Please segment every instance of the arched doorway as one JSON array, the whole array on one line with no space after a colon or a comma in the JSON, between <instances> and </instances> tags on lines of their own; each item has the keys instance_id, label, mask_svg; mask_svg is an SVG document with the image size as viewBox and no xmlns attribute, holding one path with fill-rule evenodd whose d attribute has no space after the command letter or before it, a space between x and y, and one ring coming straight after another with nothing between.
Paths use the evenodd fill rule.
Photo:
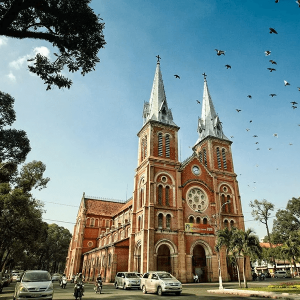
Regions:
<instances>
[{"instance_id":1,"label":"arched doorway","mask_svg":"<svg viewBox=\"0 0 300 300\"><path fill-rule=\"evenodd\" d=\"M198 244L194 247L193 251L192 262L192 270L193 274L197 274L200 282L207 282L207 273L206 256L205 251L202 245Z\"/></svg>"},{"instance_id":2,"label":"arched doorway","mask_svg":"<svg viewBox=\"0 0 300 300\"><path fill-rule=\"evenodd\" d=\"M142 273L141 260L141 252L142 254L141 247L141 241L138 241L136 245L135 244L134 257L134 271L137 272Z\"/></svg>"},{"instance_id":3,"label":"arched doorway","mask_svg":"<svg viewBox=\"0 0 300 300\"><path fill-rule=\"evenodd\" d=\"M170 250L168 246L165 244L160 245L157 252L157 270L160 271L166 271L172 273L171 258L170 254Z\"/></svg>"}]
</instances>

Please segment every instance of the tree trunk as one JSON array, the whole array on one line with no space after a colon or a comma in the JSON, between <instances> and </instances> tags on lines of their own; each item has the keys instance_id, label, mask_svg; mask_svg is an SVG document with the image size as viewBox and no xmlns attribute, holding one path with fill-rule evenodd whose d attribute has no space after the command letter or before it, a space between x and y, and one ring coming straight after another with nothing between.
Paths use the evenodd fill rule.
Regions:
<instances>
[{"instance_id":1,"label":"tree trunk","mask_svg":"<svg viewBox=\"0 0 300 300\"><path fill-rule=\"evenodd\" d=\"M244 255L243 260L243 272L244 284L244 288L248 288L246 277L245 273L246 265L246 259Z\"/></svg>"}]
</instances>

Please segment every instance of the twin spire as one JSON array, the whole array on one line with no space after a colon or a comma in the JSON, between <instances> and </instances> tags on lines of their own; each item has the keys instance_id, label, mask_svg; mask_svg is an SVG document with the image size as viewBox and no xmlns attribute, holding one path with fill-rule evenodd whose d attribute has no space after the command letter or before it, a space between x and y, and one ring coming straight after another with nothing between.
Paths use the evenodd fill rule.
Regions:
<instances>
[{"instance_id":1,"label":"twin spire","mask_svg":"<svg viewBox=\"0 0 300 300\"><path fill-rule=\"evenodd\" d=\"M172 110L168 108L160 66L159 57L158 55L158 59L151 93L149 102L144 103L143 115L144 125L150 120L152 120L171 125L177 126L173 121ZM209 136L216 137L222 139L229 140L224 134L222 128L222 124L215 110L208 88L205 73L204 76L204 88L202 106L202 111L201 118L198 118L198 126L197 130L199 134L199 137L196 143L197 144L204 139Z\"/></svg>"}]
</instances>

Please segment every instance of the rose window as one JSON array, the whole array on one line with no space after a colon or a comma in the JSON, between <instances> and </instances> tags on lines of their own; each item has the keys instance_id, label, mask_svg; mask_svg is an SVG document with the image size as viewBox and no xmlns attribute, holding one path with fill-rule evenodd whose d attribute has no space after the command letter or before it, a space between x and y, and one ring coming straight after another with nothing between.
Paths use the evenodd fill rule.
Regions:
<instances>
[{"instance_id":1,"label":"rose window","mask_svg":"<svg viewBox=\"0 0 300 300\"><path fill-rule=\"evenodd\" d=\"M192 188L194 189L189 190L187 197L187 202L191 209L195 210L199 210L203 211L207 208L208 204L208 200L206 195L201 189L197 188Z\"/></svg>"}]
</instances>

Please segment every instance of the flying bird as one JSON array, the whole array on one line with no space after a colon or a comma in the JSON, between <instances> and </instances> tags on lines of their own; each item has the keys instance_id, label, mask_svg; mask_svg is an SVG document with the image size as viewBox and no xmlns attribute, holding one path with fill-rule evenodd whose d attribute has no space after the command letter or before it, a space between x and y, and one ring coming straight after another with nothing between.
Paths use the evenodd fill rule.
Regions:
<instances>
[{"instance_id":1,"label":"flying bird","mask_svg":"<svg viewBox=\"0 0 300 300\"><path fill-rule=\"evenodd\" d=\"M267 68L270 72L275 71L277 70L273 68Z\"/></svg>"},{"instance_id":2,"label":"flying bird","mask_svg":"<svg viewBox=\"0 0 300 300\"><path fill-rule=\"evenodd\" d=\"M177 78L180 79L180 76L176 74L174 75L176 79Z\"/></svg>"},{"instance_id":3,"label":"flying bird","mask_svg":"<svg viewBox=\"0 0 300 300\"><path fill-rule=\"evenodd\" d=\"M297 87L299 91L300 91L300 87Z\"/></svg>"},{"instance_id":4,"label":"flying bird","mask_svg":"<svg viewBox=\"0 0 300 300\"><path fill-rule=\"evenodd\" d=\"M198 100L195 101L199 104L200 104L202 103Z\"/></svg>"},{"instance_id":5,"label":"flying bird","mask_svg":"<svg viewBox=\"0 0 300 300\"><path fill-rule=\"evenodd\" d=\"M252 120L248 121L251 123L252 123Z\"/></svg>"},{"instance_id":6,"label":"flying bird","mask_svg":"<svg viewBox=\"0 0 300 300\"><path fill-rule=\"evenodd\" d=\"M268 148L268 150L272 150L272 148Z\"/></svg>"},{"instance_id":7,"label":"flying bird","mask_svg":"<svg viewBox=\"0 0 300 300\"><path fill-rule=\"evenodd\" d=\"M247 128L246 131L250 131L251 130Z\"/></svg>"},{"instance_id":8,"label":"flying bird","mask_svg":"<svg viewBox=\"0 0 300 300\"><path fill-rule=\"evenodd\" d=\"M299 104L297 102L293 101L289 103L292 103L294 105Z\"/></svg>"},{"instance_id":9,"label":"flying bird","mask_svg":"<svg viewBox=\"0 0 300 300\"><path fill-rule=\"evenodd\" d=\"M256 135L252 136L255 137L259 137Z\"/></svg>"},{"instance_id":10,"label":"flying bird","mask_svg":"<svg viewBox=\"0 0 300 300\"><path fill-rule=\"evenodd\" d=\"M237 113L238 112L242 111L240 109L236 109Z\"/></svg>"},{"instance_id":11,"label":"flying bird","mask_svg":"<svg viewBox=\"0 0 300 300\"><path fill-rule=\"evenodd\" d=\"M259 144L259 142L254 143L257 144Z\"/></svg>"},{"instance_id":12,"label":"flying bird","mask_svg":"<svg viewBox=\"0 0 300 300\"><path fill-rule=\"evenodd\" d=\"M276 64L277 66L277 63L273 60L269 60L269 62L273 63L271 64Z\"/></svg>"},{"instance_id":13,"label":"flying bird","mask_svg":"<svg viewBox=\"0 0 300 300\"><path fill-rule=\"evenodd\" d=\"M234 136L230 136L230 138L234 138ZM299 124L299 126L300 126L300 125Z\"/></svg>"},{"instance_id":14,"label":"flying bird","mask_svg":"<svg viewBox=\"0 0 300 300\"><path fill-rule=\"evenodd\" d=\"M296 2L300 8L300 0L297 0Z\"/></svg>"},{"instance_id":15,"label":"flying bird","mask_svg":"<svg viewBox=\"0 0 300 300\"><path fill-rule=\"evenodd\" d=\"M225 51L216 49L214 50L217 51L217 55L219 56L223 54L224 55L225 55Z\"/></svg>"},{"instance_id":16,"label":"flying bird","mask_svg":"<svg viewBox=\"0 0 300 300\"><path fill-rule=\"evenodd\" d=\"M268 50L264 52L266 55L267 56L269 56L271 53L272 52Z\"/></svg>"},{"instance_id":17,"label":"flying bird","mask_svg":"<svg viewBox=\"0 0 300 300\"><path fill-rule=\"evenodd\" d=\"M298 107L293 105L292 108L295 109Z\"/></svg>"},{"instance_id":18,"label":"flying bird","mask_svg":"<svg viewBox=\"0 0 300 300\"><path fill-rule=\"evenodd\" d=\"M289 143L289 145L294 145L291 143Z\"/></svg>"},{"instance_id":19,"label":"flying bird","mask_svg":"<svg viewBox=\"0 0 300 300\"><path fill-rule=\"evenodd\" d=\"M291 84L285 80L284 79L284 85L286 86Z\"/></svg>"},{"instance_id":20,"label":"flying bird","mask_svg":"<svg viewBox=\"0 0 300 300\"><path fill-rule=\"evenodd\" d=\"M269 96L273 97L278 95L274 94L270 94Z\"/></svg>"},{"instance_id":21,"label":"flying bird","mask_svg":"<svg viewBox=\"0 0 300 300\"><path fill-rule=\"evenodd\" d=\"M258 150L260 150L260 148L255 149Z\"/></svg>"},{"instance_id":22,"label":"flying bird","mask_svg":"<svg viewBox=\"0 0 300 300\"><path fill-rule=\"evenodd\" d=\"M227 64L227 65L224 66L228 69L231 69L231 66Z\"/></svg>"},{"instance_id":23,"label":"flying bird","mask_svg":"<svg viewBox=\"0 0 300 300\"><path fill-rule=\"evenodd\" d=\"M273 28L269 28L270 32L271 35L273 33L278 34L276 30Z\"/></svg>"},{"instance_id":24,"label":"flying bird","mask_svg":"<svg viewBox=\"0 0 300 300\"><path fill-rule=\"evenodd\" d=\"M251 99L252 99L252 96L251 95L247 95L248 98Z\"/></svg>"},{"instance_id":25,"label":"flying bird","mask_svg":"<svg viewBox=\"0 0 300 300\"><path fill-rule=\"evenodd\" d=\"M280 0L275 0L275 3L278 3L279 1Z\"/></svg>"},{"instance_id":26,"label":"flying bird","mask_svg":"<svg viewBox=\"0 0 300 300\"><path fill-rule=\"evenodd\" d=\"M276 133L274 133L273 136L278 138L278 134Z\"/></svg>"}]
</instances>

